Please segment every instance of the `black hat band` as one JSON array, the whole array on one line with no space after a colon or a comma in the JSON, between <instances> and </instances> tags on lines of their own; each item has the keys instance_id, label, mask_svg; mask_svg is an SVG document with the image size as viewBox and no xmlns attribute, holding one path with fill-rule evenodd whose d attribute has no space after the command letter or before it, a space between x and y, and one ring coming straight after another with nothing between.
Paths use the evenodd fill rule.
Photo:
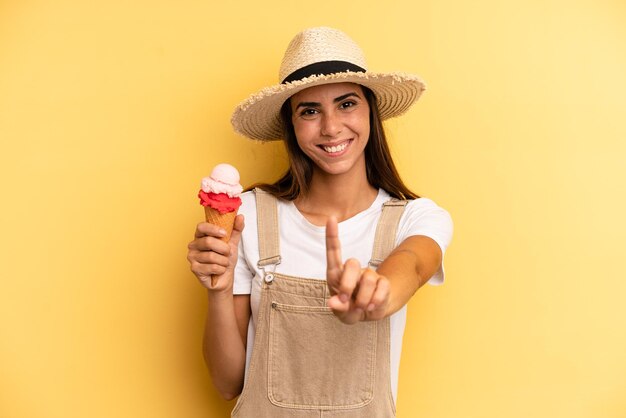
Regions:
<instances>
[{"instance_id":1,"label":"black hat band","mask_svg":"<svg viewBox=\"0 0 626 418\"><path fill-rule=\"evenodd\" d=\"M281 83L282 84L302 79L314 75L325 75L350 71L355 72L365 72L365 69L357 65L344 61L324 61L311 64L301 68L295 71L285 78Z\"/></svg>"}]
</instances>

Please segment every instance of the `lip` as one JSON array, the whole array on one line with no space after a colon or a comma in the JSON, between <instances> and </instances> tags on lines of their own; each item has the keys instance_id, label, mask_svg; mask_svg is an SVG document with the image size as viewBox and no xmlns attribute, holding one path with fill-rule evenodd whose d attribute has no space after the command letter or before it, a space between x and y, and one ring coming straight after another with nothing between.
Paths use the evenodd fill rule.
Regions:
<instances>
[{"instance_id":1,"label":"lip","mask_svg":"<svg viewBox=\"0 0 626 418\"><path fill-rule=\"evenodd\" d=\"M346 153L350 147L351 143L352 145L353 140L351 137L350 139L328 143L321 144L317 145L322 151L325 155L333 157L338 157ZM346 146L343 150L335 152L328 152L323 148L328 147L334 147L339 146L344 144L346 144Z\"/></svg>"}]
</instances>

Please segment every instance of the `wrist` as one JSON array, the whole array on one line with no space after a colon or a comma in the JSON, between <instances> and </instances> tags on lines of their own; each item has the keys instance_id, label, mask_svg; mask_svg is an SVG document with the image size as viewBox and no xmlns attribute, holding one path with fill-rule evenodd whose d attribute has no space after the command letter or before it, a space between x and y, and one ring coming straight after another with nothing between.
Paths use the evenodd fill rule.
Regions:
<instances>
[{"instance_id":1,"label":"wrist","mask_svg":"<svg viewBox=\"0 0 626 418\"><path fill-rule=\"evenodd\" d=\"M232 288L228 288L224 289L207 289L207 297L210 303L217 303L232 302L233 298Z\"/></svg>"}]
</instances>

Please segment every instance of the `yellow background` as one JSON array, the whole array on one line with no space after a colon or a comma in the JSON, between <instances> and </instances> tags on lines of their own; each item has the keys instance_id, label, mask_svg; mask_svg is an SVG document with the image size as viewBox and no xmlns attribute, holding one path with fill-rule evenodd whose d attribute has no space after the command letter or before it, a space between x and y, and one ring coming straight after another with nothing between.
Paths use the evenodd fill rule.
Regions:
<instances>
[{"instance_id":1,"label":"yellow background","mask_svg":"<svg viewBox=\"0 0 626 418\"><path fill-rule=\"evenodd\" d=\"M626 198L626 6L622 0L438 1L286 2L134 1L0 1L0 278L0 414L3 418L144 417L225 417L234 404L221 401L211 385L199 352L206 296L187 268L186 245L203 213L195 198L200 179L218 162L230 162L240 169L244 185L274 179L287 166L281 144L257 145L233 134L228 120L233 107L250 93L275 82L279 61L290 38L302 28L324 24L344 29L365 49L371 69L416 72L428 82L428 91L407 116L388 122L392 149L404 179L413 189L448 209L455 220L455 236L446 258L447 284L423 289L411 300L401 370L398 417L461 418L616 418L626 416L626 272L624 257Z\"/></svg>"}]
</instances>

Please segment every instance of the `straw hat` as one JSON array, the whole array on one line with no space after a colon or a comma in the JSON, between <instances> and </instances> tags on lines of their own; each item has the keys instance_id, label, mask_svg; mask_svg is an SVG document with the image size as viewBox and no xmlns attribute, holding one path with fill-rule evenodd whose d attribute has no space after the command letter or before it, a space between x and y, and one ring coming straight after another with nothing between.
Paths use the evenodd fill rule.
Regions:
<instances>
[{"instance_id":1,"label":"straw hat","mask_svg":"<svg viewBox=\"0 0 626 418\"><path fill-rule=\"evenodd\" d=\"M423 81L417 76L403 73L376 73L368 71L363 52L354 41L341 31L326 27L318 27L305 30L297 34L288 46L279 70L279 84L265 88L249 97L237 106L230 120L236 132L252 139L266 141L282 139L283 132L280 117L281 106L290 97L300 91L313 86L332 83L350 82L364 85L376 94L381 120L397 116L405 112L419 97L425 88Z\"/></svg>"}]
</instances>

